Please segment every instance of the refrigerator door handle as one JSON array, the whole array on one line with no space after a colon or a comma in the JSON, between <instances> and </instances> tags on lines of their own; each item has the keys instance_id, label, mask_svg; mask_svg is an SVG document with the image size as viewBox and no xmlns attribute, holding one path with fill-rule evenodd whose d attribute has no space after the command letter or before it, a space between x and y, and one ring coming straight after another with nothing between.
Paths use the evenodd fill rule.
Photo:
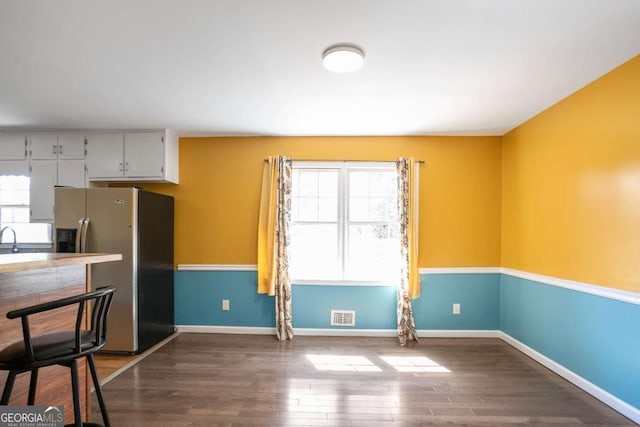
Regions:
<instances>
[{"instance_id":1,"label":"refrigerator door handle","mask_svg":"<svg viewBox=\"0 0 640 427\"><path fill-rule=\"evenodd\" d=\"M81 250L82 254L87 252L87 241L88 227L90 222L90 218L84 218L83 221L82 225L81 240Z\"/></svg>"},{"instance_id":2,"label":"refrigerator door handle","mask_svg":"<svg viewBox=\"0 0 640 427\"><path fill-rule=\"evenodd\" d=\"M76 233L75 252L77 253L81 253L82 251L82 246L81 248L82 240L83 226L85 218L80 218L76 229Z\"/></svg>"}]
</instances>

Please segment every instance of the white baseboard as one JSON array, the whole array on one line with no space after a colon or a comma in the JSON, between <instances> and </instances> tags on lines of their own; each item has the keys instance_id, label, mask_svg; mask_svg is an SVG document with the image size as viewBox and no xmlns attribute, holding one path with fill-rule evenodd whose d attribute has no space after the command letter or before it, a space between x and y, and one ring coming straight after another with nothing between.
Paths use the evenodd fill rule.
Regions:
<instances>
[{"instance_id":1,"label":"white baseboard","mask_svg":"<svg viewBox=\"0 0 640 427\"><path fill-rule=\"evenodd\" d=\"M369 337L393 337L397 336L397 331L394 329L339 329L333 329L329 328L325 329L313 328L294 328L294 334L301 336L336 336Z\"/></svg>"},{"instance_id":2,"label":"white baseboard","mask_svg":"<svg viewBox=\"0 0 640 427\"><path fill-rule=\"evenodd\" d=\"M488 338L500 338L500 331L496 330L416 330L417 334L419 338Z\"/></svg>"},{"instance_id":3,"label":"white baseboard","mask_svg":"<svg viewBox=\"0 0 640 427\"><path fill-rule=\"evenodd\" d=\"M372 337L397 337L397 329L348 329L328 328L324 329L316 328L294 328L294 335L303 336L349 336ZM248 334L261 335L275 335L275 328L267 327L212 326L198 325L176 325L177 332L194 333ZM417 330L418 337L431 338L500 338L500 332L496 330Z\"/></svg>"},{"instance_id":4,"label":"white baseboard","mask_svg":"<svg viewBox=\"0 0 640 427\"><path fill-rule=\"evenodd\" d=\"M251 327L229 326L218 326L196 325L176 325L177 332L192 333L209 333L232 334L268 335L275 335L276 332L275 328L267 327Z\"/></svg>"},{"instance_id":5,"label":"white baseboard","mask_svg":"<svg viewBox=\"0 0 640 427\"><path fill-rule=\"evenodd\" d=\"M499 330L498 334L501 339L549 369L567 380L612 408L635 422L640 424L640 409L636 408L625 402L563 366L507 334Z\"/></svg>"}]
</instances>

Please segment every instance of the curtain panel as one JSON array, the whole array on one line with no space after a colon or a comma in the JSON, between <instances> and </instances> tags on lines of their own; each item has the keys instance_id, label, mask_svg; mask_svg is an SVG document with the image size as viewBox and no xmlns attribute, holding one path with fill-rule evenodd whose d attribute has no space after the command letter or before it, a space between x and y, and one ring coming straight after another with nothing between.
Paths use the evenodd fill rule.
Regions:
<instances>
[{"instance_id":1,"label":"curtain panel","mask_svg":"<svg viewBox=\"0 0 640 427\"><path fill-rule=\"evenodd\" d=\"M288 269L289 265L288 251L291 202L291 188L292 166L291 159L284 156L269 156L264 165L258 229L258 293L275 296L276 335L279 340L293 339L291 303L291 286Z\"/></svg>"},{"instance_id":2,"label":"curtain panel","mask_svg":"<svg viewBox=\"0 0 640 427\"><path fill-rule=\"evenodd\" d=\"M397 325L398 335L401 346L406 345L407 340L417 340L411 302L411 298L418 298L420 294L420 279L418 265L418 190L419 174L418 165L413 158L400 158L396 163L398 174L398 204L400 223L401 257L401 280L398 289L397 318Z\"/></svg>"}]
</instances>

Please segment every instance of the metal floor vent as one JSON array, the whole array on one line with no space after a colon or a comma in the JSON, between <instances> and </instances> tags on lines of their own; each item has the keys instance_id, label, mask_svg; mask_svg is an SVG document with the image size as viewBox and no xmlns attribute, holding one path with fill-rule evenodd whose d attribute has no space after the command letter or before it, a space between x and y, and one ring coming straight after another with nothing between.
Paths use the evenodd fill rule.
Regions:
<instances>
[{"instance_id":1,"label":"metal floor vent","mask_svg":"<svg viewBox=\"0 0 640 427\"><path fill-rule=\"evenodd\" d=\"M355 311L345 310L331 310L331 325L346 326L355 326Z\"/></svg>"}]
</instances>

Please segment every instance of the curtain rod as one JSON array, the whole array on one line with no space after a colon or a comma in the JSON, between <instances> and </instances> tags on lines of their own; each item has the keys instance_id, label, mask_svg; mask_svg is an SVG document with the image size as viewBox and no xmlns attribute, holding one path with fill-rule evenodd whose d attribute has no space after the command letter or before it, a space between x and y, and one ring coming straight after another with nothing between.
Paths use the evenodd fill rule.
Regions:
<instances>
[{"instance_id":1,"label":"curtain rod","mask_svg":"<svg viewBox=\"0 0 640 427\"><path fill-rule=\"evenodd\" d=\"M395 162L395 160L366 160L358 159L354 160L340 159L328 159L324 160L314 159L298 159L292 158L291 161L306 162L362 162L367 162L371 163L378 162ZM419 164L425 164L425 160L416 160L415 162ZM265 162L269 160L264 159Z\"/></svg>"}]
</instances>

